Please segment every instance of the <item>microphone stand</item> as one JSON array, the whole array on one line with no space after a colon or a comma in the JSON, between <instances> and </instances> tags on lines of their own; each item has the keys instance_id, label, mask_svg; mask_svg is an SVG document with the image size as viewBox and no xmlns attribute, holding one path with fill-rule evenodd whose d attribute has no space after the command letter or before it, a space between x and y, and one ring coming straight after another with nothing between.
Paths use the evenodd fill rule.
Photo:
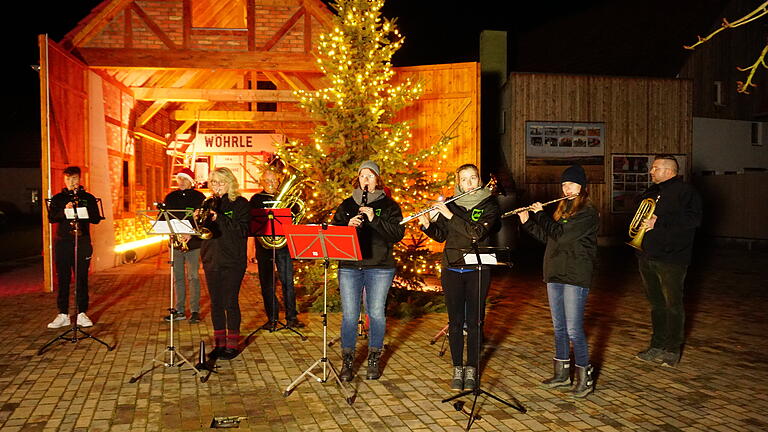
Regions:
<instances>
[{"instance_id":1,"label":"microphone stand","mask_svg":"<svg viewBox=\"0 0 768 432\"><path fill-rule=\"evenodd\" d=\"M477 335L475 348L478 362L476 370L477 375L475 389L466 390L448 398L442 400L442 402L449 402L455 399L472 394L474 396L470 412L468 413L469 419L465 430L469 431L474 421L481 418L476 412L476 407L477 401L480 395L484 395L520 412L521 413L527 413L526 409L516 398L512 397L515 403L511 403L481 388L480 358L483 333L482 334L484 320L483 307L484 299L482 295L482 272L483 266L479 246L476 240L473 240L470 252L475 255L477 262L478 287L477 304ZM463 404L457 402L454 407L461 411ZM474 347L468 347L469 350Z\"/></svg>"},{"instance_id":2,"label":"microphone stand","mask_svg":"<svg viewBox=\"0 0 768 432\"><path fill-rule=\"evenodd\" d=\"M63 333L57 336L45 344L37 351L37 355L41 355L47 348L58 340L67 341L72 343L76 343L80 340L87 339L91 339L105 346L108 351L112 351L115 347L110 345L98 338L83 330L81 326L77 324L77 317L79 314L79 308L77 298L79 279L79 272L78 268L80 267L79 244L80 229L79 224L80 220L77 211L77 194L75 190L70 199L70 203L73 203L74 217L70 222L72 228L74 240L74 291L75 319L71 320L72 327ZM61 278L65 276L58 273L57 277ZM89 217L94 217L94 215L89 215ZM96 215L96 217L101 217L101 215ZM65 277L69 277L68 273Z\"/></svg>"}]
</instances>

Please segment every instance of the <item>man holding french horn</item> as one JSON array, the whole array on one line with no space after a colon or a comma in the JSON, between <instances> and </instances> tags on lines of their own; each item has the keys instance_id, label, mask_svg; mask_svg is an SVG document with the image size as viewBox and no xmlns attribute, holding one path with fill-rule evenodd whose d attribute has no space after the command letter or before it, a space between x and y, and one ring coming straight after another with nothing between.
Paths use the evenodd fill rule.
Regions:
<instances>
[{"instance_id":1,"label":"man holding french horn","mask_svg":"<svg viewBox=\"0 0 768 432\"><path fill-rule=\"evenodd\" d=\"M693 186L684 182L679 173L679 164L673 155L658 155L649 171L653 185L644 192L641 198L655 200L652 210L643 215L641 230L643 235L638 254L639 269L651 308L651 317L653 332L650 347L636 355L638 359L671 367L676 366L679 361L684 340L684 326L685 318L683 300L684 281L690 261L695 231L702 219L702 205L700 196Z\"/></svg>"}]
</instances>

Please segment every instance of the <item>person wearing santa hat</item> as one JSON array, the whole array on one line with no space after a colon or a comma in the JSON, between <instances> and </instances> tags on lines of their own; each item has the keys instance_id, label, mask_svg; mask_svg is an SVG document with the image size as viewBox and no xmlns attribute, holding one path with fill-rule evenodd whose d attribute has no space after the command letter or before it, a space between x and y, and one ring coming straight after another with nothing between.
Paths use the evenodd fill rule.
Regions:
<instances>
[{"instance_id":1,"label":"person wearing santa hat","mask_svg":"<svg viewBox=\"0 0 768 432\"><path fill-rule=\"evenodd\" d=\"M200 291L199 266L201 241L199 237L186 234L179 234L179 242L174 246L173 261L173 273L176 296L175 312L173 314L173 320L186 320L186 298L189 293L190 313L190 323L199 323L200 299ZM195 181L193 172L188 168L182 168L176 175L178 189L171 192L165 197L165 207L169 210L179 210L172 213L179 219L192 219L192 212L200 207L205 198L204 194L194 189ZM171 315L165 316L165 321L170 321ZM182 250L182 244L186 244L186 250Z\"/></svg>"}]
</instances>

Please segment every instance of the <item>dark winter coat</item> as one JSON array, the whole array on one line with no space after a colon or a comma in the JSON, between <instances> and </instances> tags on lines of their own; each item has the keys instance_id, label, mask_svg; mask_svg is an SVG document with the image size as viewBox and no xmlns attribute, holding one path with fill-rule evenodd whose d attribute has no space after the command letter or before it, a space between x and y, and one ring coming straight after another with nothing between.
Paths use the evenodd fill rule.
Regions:
<instances>
[{"instance_id":1,"label":"dark winter coat","mask_svg":"<svg viewBox=\"0 0 768 432\"><path fill-rule=\"evenodd\" d=\"M425 230L422 226L422 231L437 242L445 242L442 264L444 268L454 268L475 267L477 266L463 264L464 250L471 249L474 240L480 246L489 246L489 235L498 229L500 222L500 209L495 196L490 196L471 209L467 210L453 202L447 204L448 209L453 213L453 218L447 219L441 213Z\"/></svg>"},{"instance_id":2,"label":"dark winter coat","mask_svg":"<svg viewBox=\"0 0 768 432\"><path fill-rule=\"evenodd\" d=\"M167 210L187 210L185 211L172 212L174 217L182 220L187 219L193 219L192 212L200 207L205 198L204 194L194 189L187 189L183 190L175 190L171 192L166 196L164 202ZM188 248L191 250L200 248L201 244L201 239L197 236L193 236L187 243Z\"/></svg>"},{"instance_id":3,"label":"dark winter coat","mask_svg":"<svg viewBox=\"0 0 768 432\"><path fill-rule=\"evenodd\" d=\"M250 217L250 207L248 201L241 196L234 201L230 200L227 193L221 198L219 208L215 209L217 216L216 221L210 222L204 226L212 231L212 239L202 241L201 254L203 266L206 271L219 270L226 268L244 269L247 265L247 240Z\"/></svg>"},{"instance_id":4,"label":"dark winter coat","mask_svg":"<svg viewBox=\"0 0 768 432\"><path fill-rule=\"evenodd\" d=\"M403 218L400 206L393 200L385 195L366 205L374 210L375 217L371 222L365 217L365 223L357 230L363 261L339 261L339 268L391 268L395 267L393 252L393 245L402 240L405 233L405 226L398 224ZM334 214L332 225L347 226L350 219L357 215L360 207L353 198L349 197L343 201Z\"/></svg>"},{"instance_id":5,"label":"dark winter coat","mask_svg":"<svg viewBox=\"0 0 768 432\"><path fill-rule=\"evenodd\" d=\"M702 204L700 196L693 186L684 182L681 177L677 176L661 183L653 185L642 195L642 199L649 198L657 199L654 215L658 216L653 229L645 233L642 244L643 251L639 253L640 257L658 261L682 265L688 265L690 261L696 227L701 225L702 215Z\"/></svg>"},{"instance_id":6,"label":"dark winter coat","mask_svg":"<svg viewBox=\"0 0 768 432\"><path fill-rule=\"evenodd\" d=\"M586 288L590 288L597 254L597 235L599 223L599 216L597 211L592 205L588 205L569 218L556 221L546 212L531 213L523 228L535 238L546 244L545 254L543 264L544 283L563 283Z\"/></svg>"},{"instance_id":7,"label":"dark winter coat","mask_svg":"<svg viewBox=\"0 0 768 432\"><path fill-rule=\"evenodd\" d=\"M58 223L55 240L60 241L73 241L74 238L72 222L66 218L64 211L66 205L70 202L75 202L77 207L84 207L88 210L89 220L78 220L78 228L81 238L90 238L90 233L89 228L91 224L98 224L101 220L98 203L95 197L87 191L80 185L76 191L71 191L66 188L51 198L48 217L50 223Z\"/></svg>"}]
</instances>

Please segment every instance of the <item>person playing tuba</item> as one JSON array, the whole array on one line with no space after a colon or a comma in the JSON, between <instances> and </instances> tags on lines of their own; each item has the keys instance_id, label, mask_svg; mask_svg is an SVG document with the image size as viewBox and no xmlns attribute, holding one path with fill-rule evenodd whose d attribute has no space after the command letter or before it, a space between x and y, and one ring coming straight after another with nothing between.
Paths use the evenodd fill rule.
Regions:
<instances>
[{"instance_id":1,"label":"person playing tuba","mask_svg":"<svg viewBox=\"0 0 768 432\"><path fill-rule=\"evenodd\" d=\"M279 308L273 283L273 249L264 246L257 237L255 243L259 280L265 310L268 320L262 327L273 330L277 327ZM293 277L293 263L286 243L282 242L284 246L275 248L275 258L279 279L281 284L285 311L286 325L292 328L301 328L305 325L298 319L298 315ZM275 195L278 191L279 183L277 173L271 169L266 169L259 180L264 190L250 197L250 209L274 208L270 203L275 199Z\"/></svg>"}]
</instances>

